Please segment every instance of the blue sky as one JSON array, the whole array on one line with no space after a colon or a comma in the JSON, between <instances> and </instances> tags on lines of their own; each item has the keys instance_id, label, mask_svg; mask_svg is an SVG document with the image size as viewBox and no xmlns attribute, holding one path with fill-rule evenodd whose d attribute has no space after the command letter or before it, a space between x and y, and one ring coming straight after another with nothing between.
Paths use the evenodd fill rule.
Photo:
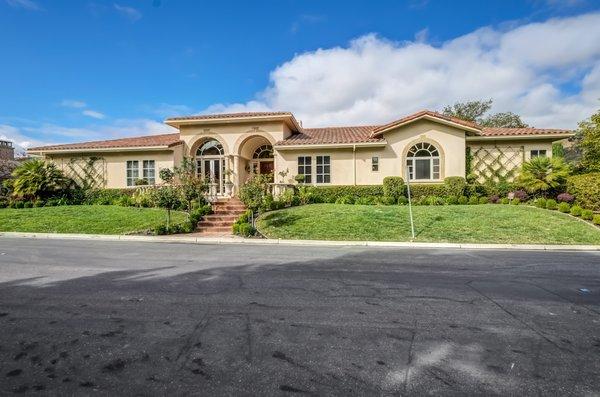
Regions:
<instances>
[{"instance_id":1,"label":"blue sky","mask_svg":"<svg viewBox=\"0 0 600 397\"><path fill-rule=\"evenodd\" d=\"M491 97L495 99L495 110L511 110L524 115L528 122L543 126L574 127L575 122L598 106L600 74L600 31L596 29L599 3L585 0L477 1L316 1L214 2L159 0L78 1L56 0L0 0L0 50L4 56L0 66L0 136L13 139L23 146L165 132L160 122L167 116L200 112L269 109L294 111L308 125L373 123L385 121L425 107L438 109L457 100ZM579 44L579 35L589 38L580 45L586 48L564 56L549 48L564 40L566 49ZM507 59L507 47L518 58L528 60L517 65ZM534 55L510 42L531 42ZM545 31L558 32L552 43L545 40ZM472 56L473 60L456 71L457 65ZM582 17L587 31L577 30ZM513 92L506 92L506 86L515 86ZM552 101L541 105L533 100Z\"/></svg>"}]
</instances>

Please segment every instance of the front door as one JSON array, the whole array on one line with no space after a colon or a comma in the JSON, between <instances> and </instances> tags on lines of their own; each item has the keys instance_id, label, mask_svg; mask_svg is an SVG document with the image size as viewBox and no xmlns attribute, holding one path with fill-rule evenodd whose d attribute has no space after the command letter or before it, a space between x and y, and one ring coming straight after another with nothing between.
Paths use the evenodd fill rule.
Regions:
<instances>
[{"instance_id":1,"label":"front door","mask_svg":"<svg viewBox=\"0 0 600 397\"><path fill-rule=\"evenodd\" d=\"M200 172L203 177L208 180L212 183L216 183L217 194L223 194L223 174L222 169L224 164L223 159L203 159L200 163Z\"/></svg>"},{"instance_id":2,"label":"front door","mask_svg":"<svg viewBox=\"0 0 600 397\"><path fill-rule=\"evenodd\" d=\"M272 161L261 161L260 164L260 174L269 174L273 173L274 169L274 162Z\"/></svg>"}]
</instances>

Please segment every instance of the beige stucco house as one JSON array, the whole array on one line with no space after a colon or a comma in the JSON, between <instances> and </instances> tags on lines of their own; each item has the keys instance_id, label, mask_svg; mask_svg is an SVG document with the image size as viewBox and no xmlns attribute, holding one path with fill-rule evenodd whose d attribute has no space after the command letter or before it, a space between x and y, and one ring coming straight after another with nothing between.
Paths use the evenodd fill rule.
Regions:
<instances>
[{"instance_id":1,"label":"beige stucco house","mask_svg":"<svg viewBox=\"0 0 600 397\"><path fill-rule=\"evenodd\" d=\"M295 175L302 174L307 185L366 185L381 184L385 176L399 176L421 183L440 183L448 176L465 176L469 162L470 170L483 180L500 176L513 177L522 163L534 156L551 156L553 142L573 135L571 131L554 129L518 128L488 128L430 111L421 111L383 125L316 128L305 128L290 112L263 112L203 115L169 118L165 122L179 131L170 134L30 148L29 154L42 156L57 163L68 173L79 175L93 175L101 186L109 188L123 188L135 186L138 179L143 179L150 184L160 183L159 169L176 167L186 157L193 159L200 174L211 180L216 194L223 196L235 194L240 185L254 174L273 173L275 183L293 183ZM227 180L233 181L233 190L229 190Z\"/></svg>"}]
</instances>

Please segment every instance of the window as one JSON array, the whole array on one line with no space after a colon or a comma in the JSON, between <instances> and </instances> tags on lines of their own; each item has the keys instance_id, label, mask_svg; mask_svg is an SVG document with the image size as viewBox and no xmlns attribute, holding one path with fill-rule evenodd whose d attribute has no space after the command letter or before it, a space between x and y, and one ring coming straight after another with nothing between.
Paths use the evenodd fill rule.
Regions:
<instances>
[{"instance_id":1,"label":"window","mask_svg":"<svg viewBox=\"0 0 600 397\"><path fill-rule=\"evenodd\" d=\"M331 173L330 164L330 156L316 156L316 183L330 183L330 177Z\"/></svg>"},{"instance_id":2,"label":"window","mask_svg":"<svg viewBox=\"0 0 600 397\"><path fill-rule=\"evenodd\" d=\"M546 150L534 149L536 150L531 150L530 155L531 158L538 157L546 157Z\"/></svg>"},{"instance_id":3,"label":"window","mask_svg":"<svg viewBox=\"0 0 600 397\"><path fill-rule=\"evenodd\" d=\"M143 163L143 177L147 182L147 184L152 185L156 184L155 183L155 161L153 160L144 160Z\"/></svg>"},{"instance_id":4,"label":"window","mask_svg":"<svg viewBox=\"0 0 600 397\"><path fill-rule=\"evenodd\" d=\"M379 157L375 156L371 158L371 161L372 171L376 172L379 171Z\"/></svg>"},{"instance_id":5,"label":"window","mask_svg":"<svg viewBox=\"0 0 600 397\"><path fill-rule=\"evenodd\" d=\"M312 162L311 156L301 156L299 157L298 158L298 175L304 175L304 183L308 184L312 182L311 175L312 177L312 169L311 160Z\"/></svg>"},{"instance_id":6,"label":"window","mask_svg":"<svg viewBox=\"0 0 600 397\"><path fill-rule=\"evenodd\" d=\"M127 161L126 164L126 182L127 186L135 186L136 182L139 178L139 161L135 160L137 161Z\"/></svg>"},{"instance_id":7,"label":"window","mask_svg":"<svg viewBox=\"0 0 600 397\"><path fill-rule=\"evenodd\" d=\"M270 159L274 157L273 152L272 146L270 145L262 145L255 150L253 155L253 159Z\"/></svg>"},{"instance_id":8,"label":"window","mask_svg":"<svg viewBox=\"0 0 600 397\"><path fill-rule=\"evenodd\" d=\"M409 176L409 180L436 180L440 179L440 160L438 148L429 143L423 142L417 144L410 148L407 155L407 167Z\"/></svg>"}]
</instances>

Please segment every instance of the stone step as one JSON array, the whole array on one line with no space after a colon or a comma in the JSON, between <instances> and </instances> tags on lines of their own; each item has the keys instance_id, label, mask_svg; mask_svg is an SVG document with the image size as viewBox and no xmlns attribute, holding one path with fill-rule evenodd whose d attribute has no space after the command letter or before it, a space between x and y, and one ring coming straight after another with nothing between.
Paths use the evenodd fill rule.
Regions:
<instances>
[{"instance_id":1,"label":"stone step","mask_svg":"<svg viewBox=\"0 0 600 397\"><path fill-rule=\"evenodd\" d=\"M234 222L239 218L239 215L235 214L212 214L208 215L204 215L203 220L212 221L229 221L233 223Z\"/></svg>"},{"instance_id":2,"label":"stone step","mask_svg":"<svg viewBox=\"0 0 600 397\"><path fill-rule=\"evenodd\" d=\"M234 222L226 221L215 221L203 220L198 223L199 228L218 227L232 227L233 223Z\"/></svg>"},{"instance_id":3,"label":"stone step","mask_svg":"<svg viewBox=\"0 0 600 397\"><path fill-rule=\"evenodd\" d=\"M214 211L213 209L213 214L224 216L222 215L238 215L238 216L242 214L247 211L244 209L236 209L238 210L230 209L215 209Z\"/></svg>"},{"instance_id":4,"label":"stone step","mask_svg":"<svg viewBox=\"0 0 600 397\"><path fill-rule=\"evenodd\" d=\"M233 228L229 227L217 226L212 226L210 227L200 227L198 231L202 233L231 233Z\"/></svg>"},{"instance_id":5,"label":"stone step","mask_svg":"<svg viewBox=\"0 0 600 397\"><path fill-rule=\"evenodd\" d=\"M213 205L213 209L217 210L218 209L222 209L241 210L245 210L246 208L245 206L241 205L232 205L226 204L228 205Z\"/></svg>"}]
</instances>

